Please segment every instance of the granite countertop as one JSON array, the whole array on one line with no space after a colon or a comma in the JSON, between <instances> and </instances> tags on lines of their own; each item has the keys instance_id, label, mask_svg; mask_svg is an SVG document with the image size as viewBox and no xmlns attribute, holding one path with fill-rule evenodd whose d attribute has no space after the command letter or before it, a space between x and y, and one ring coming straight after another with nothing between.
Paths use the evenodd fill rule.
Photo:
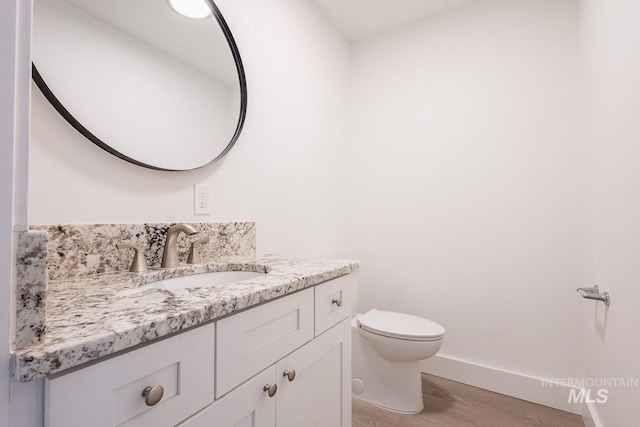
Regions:
<instances>
[{"instance_id":1,"label":"granite countertop","mask_svg":"<svg viewBox=\"0 0 640 427\"><path fill-rule=\"evenodd\" d=\"M187 265L166 269L153 269L144 273L115 273L53 281L49 282L47 292L47 330L43 342L15 351L15 376L23 383L62 371L173 333L208 322L232 313L358 270L359 261L265 255L253 258L225 258L198 265ZM139 286L167 278L214 271L251 271L268 273L263 276L229 284L198 288L169 290L144 288Z\"/></svg>"}]
</instances>

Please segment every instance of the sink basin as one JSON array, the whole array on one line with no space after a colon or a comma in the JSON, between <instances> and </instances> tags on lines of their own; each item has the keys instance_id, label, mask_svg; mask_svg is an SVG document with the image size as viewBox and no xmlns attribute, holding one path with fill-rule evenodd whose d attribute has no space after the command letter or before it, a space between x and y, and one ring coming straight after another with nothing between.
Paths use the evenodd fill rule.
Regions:
<instances>
[{"instance_id":1,"label":"sink basin","mask_svg":"<svg viewBox=\"0 0 640 427\"><path fill-rule=\"evenodd\" d=\"M226 271L224 272L215 272L196 274L171 278L162 280L145 285L141 288L162 289L179 289L205 287L226 284L259 277L266 275L264 273L241 271Z\"/></svg>"}]
</instances>

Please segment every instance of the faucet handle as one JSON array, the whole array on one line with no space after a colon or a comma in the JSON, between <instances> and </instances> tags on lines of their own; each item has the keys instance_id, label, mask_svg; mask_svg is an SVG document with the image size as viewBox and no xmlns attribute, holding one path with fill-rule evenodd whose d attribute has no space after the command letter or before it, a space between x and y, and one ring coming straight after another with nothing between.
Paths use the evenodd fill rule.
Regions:
<instances>
[{"instance_id":1,"label":"faucet handle","mask_svg":"<svg viewBox=\"0 0 640 427\"><path fill-rule=\"evenodd\" d=\"M130 268L129 272L143 272L148 271L147 263L142 250L139 246L121 242L121 243L116 244L117 249L134 249L135 250L133 261Z\"/></svg>"},{"instance_id":2,"label":"faucet handle","mask_svg":"<svg viewBox=\"0 0 640 427\"><path fill-rule=\"evenodd\" d=\"M201 244L208 243L209 241L209 237L205 237L195 241L191 244L190 251L187 262L189 264L197 264L201 263L201 259L199 251L196 245Z\"/></svg>"}]
</instances>

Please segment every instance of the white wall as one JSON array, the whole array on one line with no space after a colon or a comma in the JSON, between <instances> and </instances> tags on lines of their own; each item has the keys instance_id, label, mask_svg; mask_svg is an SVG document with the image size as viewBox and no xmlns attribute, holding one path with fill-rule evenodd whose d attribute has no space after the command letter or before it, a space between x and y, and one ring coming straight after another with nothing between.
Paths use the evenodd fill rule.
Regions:
<instances>
[{"instance_id":1,"label":"white wall","mask_svg":"<svg viewBox=\"0 0 640 427\"><path fill-rule=\"evenodd\" d=\"M581 146L579 138L579 59L578 2L573 0L497 0L477 3L352 45L350 125L351 163L351 255L362 259L361 310L373 307L424 316L445 326L447 333L441 355L531 377L570 377L578 374L580 301L574 289L580 285L581 239L580 202Z\"/></svg>"},{"instance_id":2,"label":"white wall","mask_svg":"<svg viewBox=\"0 0 640 427\"><path fill-rule=\"evenodd\" d=\"M348 77L348 45L311 3L294 0L247 0L242 2L226 0L217 2L234 34L242 56L247 77L249 104L245 129L233 150L218 164L193 172L170 173L147 170L129 164L109 155L83 138L62 119L35 88L33 97L30 187L30 223L168 222L247 220L257 221L258 252L275 252L306 255L338 256L343 247L346 168L345 141ZM214 213L210 216L195 216L193 212L193 183L209 184L212 190Z\"/></svg>"},{"instance_id":3,"label":"white wall","mask_svg":"<svg viewBox=\"0 0 640 427\"><path fill-rule=\"evenodd\" d=\"M607 311L602 304L586 303L582 305L582 358L584 362L584 377L597 379L608 378L640 379L640 312L638 308L640 299L640 166L640 28L637 18L640 14L640 3L626 0L584 0L583 5L583 27L585 83L587 104L585 134L588 145L589 259L589 284L598 284L602 290L611 293L611 305ZM608 402L591 405L596 425L613 426L636 426L640 417L640 387L606 387L608 391Z\"/></svg>"},{"instance_id":4,"label":"white wall","mask_svg":"<svg viewBox=\"0 0 640 427\"><path fill-rule=\"evenodd\" d=\"M15 311L13 290L15 286L15 252L14 247L18 233L27 230L27 180L28 158L30 66L30 41L31 3L17 0L3 2L0 6L0 204L0 305L0 366L4 367L0 372L0 426L25 427L37 426L33 419L34 407L39 407L36 401L22 399L23 395L32 395L38 384L23 386L10 376L10 347L14 330L12 326Z\"/></svg>"},{"instance_id":5,"label":"white wall","mask_svg":"<svg viewBox=\"0 0 640 427\"><path fill-rule=\"evenodd\" d=\"M13 235L12 228L13 224L14 146L14 123L15 111L14 98L15 94L16 16L16 2L12 1L0 3L0 72L0 128L0 192L0 203L3 207L0 211L0 246L0 365L5 367L9 365L10 356L9 352L11 343L10 336L11 292L14 283L13 254ZM10 378L6 368L0 371L0 425L9 425L9 416L10 398L9 388Z\"/></svg>"}]
</instances>

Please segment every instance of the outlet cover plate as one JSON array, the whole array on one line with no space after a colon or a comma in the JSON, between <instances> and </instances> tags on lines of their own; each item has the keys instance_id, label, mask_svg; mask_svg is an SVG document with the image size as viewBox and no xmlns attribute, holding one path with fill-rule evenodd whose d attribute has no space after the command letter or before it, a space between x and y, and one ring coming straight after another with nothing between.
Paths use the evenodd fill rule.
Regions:
<instances>
[{"instance_id":1,"label":"outlet cover plate","mask_svg":"<svg viewBox=\"0 0 640 427\"><path fill-rule=\"evenodd\" d=\"M194 187L194 213L198 215L211 215L211 204L210 187L206 185L195 184Z\"/></svg>"}]
</instances>

